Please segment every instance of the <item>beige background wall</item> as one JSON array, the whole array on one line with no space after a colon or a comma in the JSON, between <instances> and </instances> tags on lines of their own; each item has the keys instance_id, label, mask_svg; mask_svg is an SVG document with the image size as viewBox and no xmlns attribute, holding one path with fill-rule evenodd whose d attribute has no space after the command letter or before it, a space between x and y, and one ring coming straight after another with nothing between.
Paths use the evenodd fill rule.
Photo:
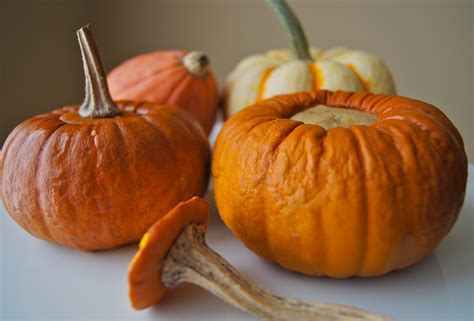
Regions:
<instances>
[{"instance_id":1,"label":"beige background wall","mask_svg":"<svg viewBox=\"0 0 474 321\"><path fill-rule=\"evenodd\" d=\"M199 49L208 53L220 82L240 59L249 54L287 45L287 38L276 19L261 0L62 0L0 0L1 74L0 145L16 124L29 116L68 104L82 101L83 79L75 30L89 21L93 24L106 68L111 68L127 57L152 50L177 48L182 49ZM325 48L342 45L371 51L383 57L393 72L400 94L425 100L439 106L459 128L465 140L470 160L474 162L473 36L473 1L367 0L355 1L289 0L305 25L311 43L316 47Z\"/></svg>"}]
</instances>

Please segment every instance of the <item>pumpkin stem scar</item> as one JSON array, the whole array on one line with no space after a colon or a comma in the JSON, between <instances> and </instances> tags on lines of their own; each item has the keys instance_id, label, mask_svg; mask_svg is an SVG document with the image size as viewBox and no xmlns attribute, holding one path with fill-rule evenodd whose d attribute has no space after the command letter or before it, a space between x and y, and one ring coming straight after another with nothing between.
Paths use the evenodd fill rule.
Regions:
<instances>
[{"instance_id":1,"label":"pumpkin stem scar","mask_svg":"<svg viewBox=\"0 0 474 321\"><path fill-rule=\"evenodd\" d=\"M198 77L204 77L208 74L209 58L204 53L197 51L191 51L183 57L182 62L183 66L192 74Z\"/></svg>"},{"instance_id":2,"label":"pumpkin stem scar","mask_svg":"<svg viewBox=\"0 0 474 321\"><path fill-rule=\"evenodd\" d=\"M77 30L77 35L81 51L85 77L85 97L83 102L79 109L79 116L86 118L101 118L112 117L120 113L119 109L112 100L107 84L106 77L97 46L92 33L90 25L89 24Z\"/></svg>"},{"instance_id":3,"label":"pumpkin stem scar","mask_svg":"<svg viewBox=\"0 0 474 321\"><path fill-rule=\"evenodd\" d=\"M306 36L300 22L295 14L285 0L266 0L267 4L272 8L279 18L285 28L289 34L291 38L295 55L299 60L312 60Z\"/></svg>"}]
</instances>

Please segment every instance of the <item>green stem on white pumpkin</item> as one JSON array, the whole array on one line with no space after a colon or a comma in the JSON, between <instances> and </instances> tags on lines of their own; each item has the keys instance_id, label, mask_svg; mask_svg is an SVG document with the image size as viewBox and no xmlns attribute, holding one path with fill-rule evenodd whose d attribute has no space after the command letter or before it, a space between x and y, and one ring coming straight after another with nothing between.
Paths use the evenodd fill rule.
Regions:
<instances>
[{"instance_id":1,"label":"green stem on white pumpkin","mask_svg":"<svg viewBox=\"0 0 474 321\"><path fill-rule=\"evenodd\" d=\"M84 101L80 107L78 112L81 117L88 118L101 118L112 117L120 113L119 109L112 100L107 84L106 76L101 61L98 49L92 33L90 25L85 25L77 31L78 40L80 45L82 57L85 76L85 97Z\"/></svg>"},{"instance_id":2,"label":"green stem on white pumpkin","mask_svg":"<svg viewBox=\"0 0 474 321\"><path fill-rule=\"evenodd\" d=\"M304 60L312 60L306 36L300 22L295 14L285 0L265 0L267 3L274 11L277 15L287 31L290 35L292 41L293 47L294 52L297 59Z\"/></svg>"}]
</instances>

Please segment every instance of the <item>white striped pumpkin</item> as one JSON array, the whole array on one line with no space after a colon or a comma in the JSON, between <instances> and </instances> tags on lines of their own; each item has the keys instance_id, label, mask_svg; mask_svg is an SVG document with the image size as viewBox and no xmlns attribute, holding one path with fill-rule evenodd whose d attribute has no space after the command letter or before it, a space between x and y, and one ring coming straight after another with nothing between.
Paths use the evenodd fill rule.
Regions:
<instances>
[{"instance_id":1,"label":"white striped pumpkin","mask_svg":"<svg viewBox=\"0 0 474 321\"><path fill-rule=\"evenodd\" d=\"M309 48L303 31L295 15L283 0L266 0L280 17L292 38L294 46L294 50L272 50L264 54L253 55L242 60L226 79L224 108L226 116L229 117L243 108L256 102L276 95L320 89L354 91L369 91L375 93L396 94L394 82L389 70L380 58L373 54L357 50L350 50L342 48L337 48L326 51Z\"/></svg>"}]
</instances>

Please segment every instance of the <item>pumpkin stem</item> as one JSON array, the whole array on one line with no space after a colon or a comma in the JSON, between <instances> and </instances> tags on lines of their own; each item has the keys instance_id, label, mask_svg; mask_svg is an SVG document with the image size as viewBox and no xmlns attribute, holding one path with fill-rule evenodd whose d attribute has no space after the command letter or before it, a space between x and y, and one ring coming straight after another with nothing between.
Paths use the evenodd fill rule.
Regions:
<instances>
[{"instance_id":1,"label":"pumpkin stem","mask_svg":"<svg viewBox=\"0 0 474 321\"><path fill-rule=\"evenodd\" d=\"M99 118L112 117L120 113L119 109L112 100L109 91L103 66L102 65L98 49L92 33L90 25L89 24L84 26L77 31L78 40L80 45L84 70L85 76L85 98L79 109L79 116L86 118Z\"/></svg>"},{"instance_id":2,"label":"pumpkin stem","mask_svg":"<svg viewBox=\"0 0 474 321\"><path fill-rule=\"evenodd\" d=\"M209 63L209 59L204 53L197 51L191 51L184 56L182 60L183 66L192 74L199 77L203 77L207 74L208 70Z\"/></svg>"},{"instance_id":3,"label":"pumpkin stem","mask_svg":"<svg viewBox=\"0 0 474 321\"><path fill-rule=\"evenodd\" d=\"M285 0L266 0L267 4L272 8L279 18L285 28L290 35L292 41L293 47L294 52L297 59L304 60L312 60L306 36L300 22L295 14Z\"/></svg>"},{"instance_id":4,"label":"pumpkin stem","mask_svg":"<svg viewBox=\"0 0 474 321\"><path fill-rule=\"evenodd\" d=\"M190 225L183 230L169 250L161 270L161 282L169 289L182 282L188 282L200 286L240 309L265 320L301 320L341 321L345 320L390 321L391 319L348 306L298 300L277 296L260 287L248 279L218 254L205 244L205 230L202 226Z\"/></svg>"}]
</instances>

